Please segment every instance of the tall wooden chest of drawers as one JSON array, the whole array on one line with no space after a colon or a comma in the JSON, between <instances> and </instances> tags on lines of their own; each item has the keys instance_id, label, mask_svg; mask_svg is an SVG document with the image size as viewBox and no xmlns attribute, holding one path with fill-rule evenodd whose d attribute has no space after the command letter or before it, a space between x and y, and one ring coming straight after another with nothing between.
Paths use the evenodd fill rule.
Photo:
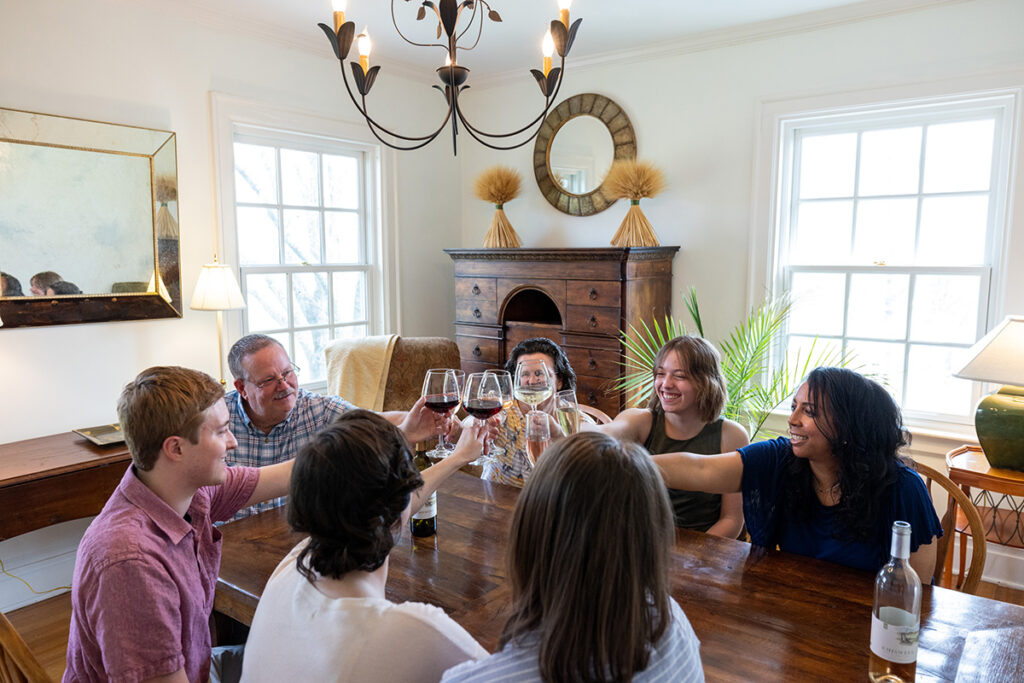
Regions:
<instances>
[{"instance_id":1,"label":"tall wooden chest of drawers","mask_svg":"<svg viewBox=\"0 0 1024 683\"><path fill-rule=\"evenodd\" d=\"M610 387L622 375L624 358L618 332L654 319L662 320L671 310L672 261L679 246L636 248L523 249L445 249L454 262L456 302L455 330L463 369L468 373L503 366L508 353L519 341L536 336L548 337L563 347L577 376L578 401L597 407L613 416L623 409L625 397Z\"/></svg>"}]
</instances>

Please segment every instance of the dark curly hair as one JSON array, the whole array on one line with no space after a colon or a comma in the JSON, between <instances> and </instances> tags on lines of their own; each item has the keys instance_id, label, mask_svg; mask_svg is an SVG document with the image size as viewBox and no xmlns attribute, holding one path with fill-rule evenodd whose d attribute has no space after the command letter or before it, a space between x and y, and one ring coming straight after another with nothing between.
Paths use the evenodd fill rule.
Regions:
<instances>
[{"instance_id":1,"label":"dark curly hair","mask_svg":"<svg viewBox=\"0 0 1024 683\"><path fill-rule=\"evenodd\" d=\"M851 370L833 367L820 367L810 372L806 379L810 401L816 406L815 425L827 440L839 464L839 501L835 509L838 530L851 540L869 542L881 541L884 546L890 530L880 528L879 523L899 474L898 462L904 459L897 452L910 443L910 435L904 427L899 407L887 391L879 384ZM805 520L816 515L816 497L809 463L804 459L796 458L791 461L786 494L790 513Z\"/></svg>"},{"instance_id":2,"label":"dark curly hair","mask_svg":"<svg viewBox=\"0 0 1024 683\"><path fill-rule=\"evenodd\" d=\"M288 521L293 530L310 534L310 541L297 557L297 569L312 583L318 575L337 579L352 570L373 571L382 566L395 542L394 534L413 492L422 487L423 481L416 467L407 441L399 429L377 414L363 410L353 410L345 413L311 440L296 457L291 477Z\"/></svg>"},{"instance_id":3,"label":"dark curly hair","mask_svg":"<svg viewBox=\"0 0 1024 683\"><path fill-rule=\"evenodd\" d=\"M524 340L515 346L509 354L504 368L514 377L520 356L529 354L542 353L547 355L553 359L554 365L553 369L557 379L561 381L561 389L566 390L576 388L576 376L564 351L552 340L542 337L537 337Z\"/></svg>"}]
</instances>

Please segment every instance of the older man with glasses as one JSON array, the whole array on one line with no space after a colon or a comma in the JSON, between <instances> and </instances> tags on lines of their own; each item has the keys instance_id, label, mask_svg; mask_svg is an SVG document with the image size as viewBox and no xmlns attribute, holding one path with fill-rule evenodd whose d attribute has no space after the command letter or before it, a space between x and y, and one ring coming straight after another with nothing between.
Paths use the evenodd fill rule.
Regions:
<instances>
[{"instance_id":1,"label":"older man with glasses","mask_svg":"<svg viewBox=\"0 0 1024 683\"><path fill-rule=\"evenodd\" d=\"M343 413L357 407L341 397L317 394L298 387L298 369L291 361L287 352L278 341L266 335L252 334L241 338L231 348L227 359L236 390L227 394L225 398L230 414L230 426L239 446L228 454L228 462L233 465L264 466L292 459L313 436ZM424 407L422 398L407 412L389 412L382 415L402 430L411 443L426 439L437 433L439 416ZM237 518L280 505L285 499L279 498L239 512Z\"/></svg>"}]
</instances>

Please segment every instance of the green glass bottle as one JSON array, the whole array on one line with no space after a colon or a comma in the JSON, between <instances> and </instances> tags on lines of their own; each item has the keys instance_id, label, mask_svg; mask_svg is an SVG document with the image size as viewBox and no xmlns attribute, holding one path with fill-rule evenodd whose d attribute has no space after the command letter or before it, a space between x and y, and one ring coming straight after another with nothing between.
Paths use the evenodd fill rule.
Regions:
<instances>
[{"instance_id":1,"label":"green glass bottle","mask_svg":"<svg viewBox=\"0 0 1024 683\"><path fill-rule=\"evenodd\" d=\"M410 527L413 537L428 537L434 535L437 530L437 513L436 492L431 495L418 512L410 518ZM431 464L424 451L420 449L420 444L416 444L416 451L414 459L415 465L421 472L431 466Z\"/></svg>"}]
</instances>

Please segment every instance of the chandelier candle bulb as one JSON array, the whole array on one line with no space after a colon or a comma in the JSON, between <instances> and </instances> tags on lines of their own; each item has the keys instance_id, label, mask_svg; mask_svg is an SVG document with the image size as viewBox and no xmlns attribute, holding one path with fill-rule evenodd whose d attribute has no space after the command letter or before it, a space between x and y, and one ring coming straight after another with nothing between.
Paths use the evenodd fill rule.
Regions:
<instances>
[{"instance_id":1,"label":"chandelier candle bulb","mask_svg":"<svg viewBox=\"0 0 1024 683\"><path fill-rule=\"evenodd\" d=\"M554 42L549 28L542 42L543 66L543 72L546 78L550 72L552 63L552 56L554 49Z\"/></svg>"},{"instance_id":2,"label":"chandelier candle bulb","mask_svg":"<svg viewBox=\"0 0 1024 683\"><path fill-rule=\"evenodd\" d=\"M571 4L571 0L559 0L559 4L560 12L559 10L560 19L567 29L569 28L570 17L569 10Z\"/></svg>"},{"instance_id":3,"label":"chandelier candle bulb","mask_svg":"<svg viewBox=\"0 0 1024 683\"><path fill-rule=\"evenodd\" d=\"M358 38L359 62L365 75L368 71L369 67L369 58L372 47L372 43L368 33L368 28L365 28Z\"/></svg>"},{"instance_id":4,"label":"chandelier candle bulb","mask_svg":"<svg viewBox=\"0 0 1024 683\"><path fill-rule=\"evenodd\" d=\"M345 13L347 2L347 0L333 0L332 4L335 34L345 22Z\"/></svg>"}]
</instances>

